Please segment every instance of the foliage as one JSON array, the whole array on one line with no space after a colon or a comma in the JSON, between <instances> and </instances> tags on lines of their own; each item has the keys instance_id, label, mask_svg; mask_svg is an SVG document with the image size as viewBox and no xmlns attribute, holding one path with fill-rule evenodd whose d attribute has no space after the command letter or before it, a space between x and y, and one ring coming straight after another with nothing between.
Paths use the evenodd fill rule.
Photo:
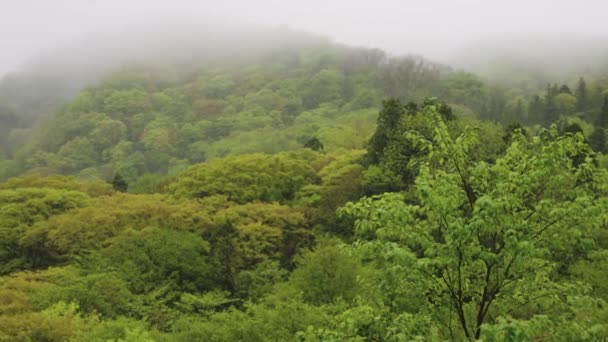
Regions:
<instances>
[{"instance_id":1,"label":"foliage","mask_svg":"<svg viewBox=\"0 0 608 342\"><path fill-rule=\"evenodd\" d=\"M429 157L415 183L412 204L401 194L388 194L362 200L345 208L342 212L357 217L356 230L365 245L381 241L387 250L402 249L411 272L416 274L418 286L427 288L428 302L423 304L424 311L449 328L449 333L468 338L481 338L484 324L491 324L501 317L514 317L523 321L538 315L564 317L558 307L569 307L569 301L557 295L567 294L573 298L588 298L586 292L572 282L556 278L564 269L598 247L594 242L603 221L604 201L599 199L595 181L604 177L604 172L593 170L589 150L580 136L555 137L555 131L547 131L544 139L536 138L529 142L519 135L505 154L493 164L473 162L470 155L471 148L477 143L476 135L466 131L456 139L451 138L445 124L436 118L436 131L432 142L424 142ZM574 164L573 155L582 155L584 162ZM521 305L535 309L528 313L519 309ZM459 329L452 328L452 316Z\"/></svg>"},{"instance_id":2,"label":"foliage","mask_svg":"<svg viewBox=\"0 0 608 342\"><path fill-rule=\"evenodd\" d=\"M607 173L608 83L599 76L587 75L558 82L533 73L509 75L510 82L489 81L472 73L456 71L415 56L388 57L383 51L342 46L314 36L298 42L278 34L270 46L249 46L246 54L240 44L207 46L190 61L132 65L73 95L68 103L50 79L0 80L0 271L0 341L285 341L596 340L608 339Z\"/></svg>"}]
</instances>

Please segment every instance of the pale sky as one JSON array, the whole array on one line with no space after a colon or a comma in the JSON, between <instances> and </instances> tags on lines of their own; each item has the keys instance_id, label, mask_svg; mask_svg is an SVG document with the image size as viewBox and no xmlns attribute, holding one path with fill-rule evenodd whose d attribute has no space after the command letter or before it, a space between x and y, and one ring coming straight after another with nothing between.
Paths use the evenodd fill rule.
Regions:
<instances>
[{"instance_id":1,"label":"pale sky","mask_svg":"<svg viewBox=\"0 0 608 342\"><path fill-rule=\"evenodd\" d=\"M608 0L387 0L223 0L219 1L201 0L0 0L0 75L7 71L16 69L26 59L39 52L56 47L67 41L81 38L93 33L101 33L136 26L153 26L157 23L197 22L211 17L221 20L268 26L287 26L293 29L326 35L339 42L361 46L382 48L393 54L415 53L438 59L470 41L497 35L551 33L584 33L600 35L608 34Z\"/></svg>"}]
</instances>

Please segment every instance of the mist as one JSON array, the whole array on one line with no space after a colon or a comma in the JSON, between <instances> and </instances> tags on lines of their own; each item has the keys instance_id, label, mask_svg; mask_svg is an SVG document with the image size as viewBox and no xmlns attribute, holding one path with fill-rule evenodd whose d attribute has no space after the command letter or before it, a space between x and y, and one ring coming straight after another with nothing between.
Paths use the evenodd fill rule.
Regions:
<instances>
[{"instance_id":1,"label":"mist","mask_svg":"<svg viewBox=\"0 0 608 342\"><path fill-rule=\"evenodd\" d=\"M148 31L148 37L168 27L193 27L221 23L217 38L238 26L270 28L283 27L325 36L339 43L383 49L392 54L420 54L435 60L448 63L477 41L495 37L522 36L537 34L548 36L559 36L563 34L604 36L608 31L608 22L602 17L608 9L608 3L600 0L590 0L580 3L562 0L515 1L449 0L413 1L382 0L372 1L323 0L293 1L263 0L259 1L231 0L223 1L165 0L95 1L59 0L50 2L33 0L15 1L5 0L0 15L0 39L3 45L3 52L0 56L0 75L20 69L27 62L45 52L60 49L74 42L90 40L101 35L118 34L135 30ZM125 40L122 45L127 48L134 46ZM486 53L487 49L477 49L476 53ZM98 46L98 50L103 51L103 46Z\"/></svg>"}]
</instances>

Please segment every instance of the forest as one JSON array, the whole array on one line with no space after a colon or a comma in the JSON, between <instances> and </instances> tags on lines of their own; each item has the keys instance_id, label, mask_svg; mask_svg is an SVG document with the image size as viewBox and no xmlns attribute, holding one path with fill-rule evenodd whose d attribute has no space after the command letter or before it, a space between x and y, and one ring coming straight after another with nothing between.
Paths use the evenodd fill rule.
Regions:
<instances>
[{"instance_id":1,"label":"forest","mask_svg":"<svg viewBox=\"0 0 608 342\"><path fill-rule=\"evenodd\" d=\"M116 70L103 66L74 78L36 71L8 74L0 84L0 341L463 341L605 341L608 334L608 69L589 72L572 68L568 74L509 73L509 79L455 68L416 55L394 56L383 51L339 44L322 37L280 30L264 43L251 43L246 52L234 55L235 44L213 45L215 51L181 60L179 56L125 63ZM501 61L493 70L509 67Z\"/></svg>"}]
</instances>

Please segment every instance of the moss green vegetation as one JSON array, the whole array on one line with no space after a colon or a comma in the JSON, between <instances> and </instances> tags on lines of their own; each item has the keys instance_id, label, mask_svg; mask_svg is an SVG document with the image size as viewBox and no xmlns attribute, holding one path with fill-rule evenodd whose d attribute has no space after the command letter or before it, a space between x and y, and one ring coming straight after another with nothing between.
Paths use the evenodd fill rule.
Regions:
<instances>
[{"instance_id":1,"label":"moss green vegetation","mask_svg":"<svg viewBox=\"0 0 608 342\"><path fill-rule=\"evenodd\" d=\"M251 63L204 64L183 74L141 66L110 75L98 86L86 89L33 129L19 121L19 109L1 111L2 149L0 195L0 341L427 341L481 339L487 341L551 340L604 340L608 338L608 259L606 141L608 106L602 81L580 81L570 87L550 85L545 89L505 88L418 58L389 58L377 51L324 44L280 51Z\"/></svg>"}]
</instances>

